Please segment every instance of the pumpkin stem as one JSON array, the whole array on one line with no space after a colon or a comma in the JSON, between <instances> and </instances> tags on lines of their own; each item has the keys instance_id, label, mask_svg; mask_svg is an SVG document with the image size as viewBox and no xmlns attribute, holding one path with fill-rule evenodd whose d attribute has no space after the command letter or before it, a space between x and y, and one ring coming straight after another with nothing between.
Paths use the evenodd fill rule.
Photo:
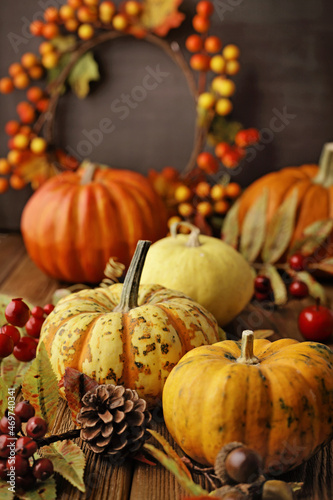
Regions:
<instances>
[{"instance_id":1,"label":"pumpkin stem","mask_svg":"<svg viewBox=\"0 0 333 500\"><path fill-rule=\"evenodd\" d=\"M246 330L242 332L241 351L241 355L237 360L238 363L247 364L257 364L259 363L259 359L255 356L254 355L253 351L254 339L254 334L252 330Z\"/></svg>"},{"instance_id":2,"label":"pumpkin stem","mask_svg":"<svg viewBox=\"0 0 333 500\"><path fill-rule=\"evenodd\" d=\"M199 240L200 229L188 222L184 221L180 221L172 224L170 229L170 233L172 237L176 237L177 235L177 230L179 226L184 226L190 229L192 231L190 232L188 240L186 244L187 247L196 247L201 246L201 244Z\"/></svg>"},{"instance_id":3,"label":"pumpkin stem","mask_svg":"<svg viewBox=\"0 0 333 500\"><path fill-rule=\"evenodd\" d=\"M85 165L84 173L83 174L80 183L81 185L85 185L91 182L93 179L97 166L97 165L91 162L87 162Z\"/></svg>"},{"instance_id":4,"label":"pumpkin stem","mask_svg":"<svg viewBox=\"0 0 333 500\"><path fill-rule=\"evenodd\" d=\"M314 177L312 183L319 184L325 187L329 187L333 185L333 143L326 143L323 148L320 158L319 163L319 170L318 174Z\"/></svg>"},{"instance_id":5,"label":"pumpkin stem","mask_svg":"<svg viewBox=\"0 0 333 500\"><path fill-rule=\"evenodd\" d=\"M138 306L138 295L140 280L146 256L152 241L143 240L139 240L124 281L122 292L119 304L114 308L114 312L121 312L125 313Z\"/></svg>"}]
</instances>

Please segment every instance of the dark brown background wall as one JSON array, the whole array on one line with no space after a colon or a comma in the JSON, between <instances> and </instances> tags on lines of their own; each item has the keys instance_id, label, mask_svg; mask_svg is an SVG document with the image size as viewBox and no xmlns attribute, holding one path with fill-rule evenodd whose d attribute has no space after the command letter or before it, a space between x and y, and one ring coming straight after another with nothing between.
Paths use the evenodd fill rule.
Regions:
<instances>
[{"instance_id":1,"label":"dark brown background wall","mask_svg":"<svg viewBox=\"0 0 333 500\"><path fill-rule=\"evenodd\" d=\"M236 78L237 92L235 96L233 117L247 126L255 126L262 130L264 143L252 161L244 165L236 180L245 186L264 173L290 165L317 161L323 143L333 139L333 36L332 27L333 5L332 0L215 0L216 11L213 18L212 33L220 35L224 43L236 43L240 46L242 69ZM92 147L89 156L94 160L118 167L133 169L145 173L151 168L161 169L167 165L174 165L180 170L185 166L193 144L195 108L182 73L164 53L147 43L125 39L106 44L95 52L103 77L101 82L92 85L92 91L88 99L81 101L70 93L63 98L59 107L56 131L56 142L68 150L77 150L86 133L96 128L104 117L111 119L115 127L113 132L105 135L101 144ZM30 36L28 29L29 21L40 17L47 6L63 4L62 0L0 0L0 75L5 76L9 65L27 51L37 51L39 40ZM157 65L166 74L156 88L148 92L145 99L122 120L123 114L110 108L123 93L130 94L134 86L141 85L148 66L154 69ZM27 187L21 192L12 191L0 196L0 229L18 229L21 211L31 192ZM7 120L15 118L15 104L24 98L24 91L16 91L8 96L0 96L0 157L7 154L7 138L2 130ZM183 47L186 36L192 32L191 21L197 1L185 0L180 8L187 14L187 19L181 28L171 31L168 41L177 40Z\"/></svg>"}]
</instances>

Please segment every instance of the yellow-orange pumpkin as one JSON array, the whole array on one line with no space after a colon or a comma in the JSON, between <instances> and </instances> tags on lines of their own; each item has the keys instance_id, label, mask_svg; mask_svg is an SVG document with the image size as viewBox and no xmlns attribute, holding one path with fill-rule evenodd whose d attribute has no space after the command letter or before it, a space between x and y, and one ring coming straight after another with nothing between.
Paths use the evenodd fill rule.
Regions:
<instances>
[{"instance_id":1,"label":"yellow-orange pumpkin","mask_svg":"<svg viewBox=\"0 0 333 500\"><path fill-rule=\"evenodd\" d=\"M323 153L318 166L313 164L284 168L279 171L270 173L258 179L245 190L240 199L239 212L239 221L241 229L248 211L265 189L268 191L267 223L269 222L279 207L288 196L297 188L298 196L297 212L294 232L289 247L290 248L295 241L301 239L304 229L315 221L327 219L333 217L333 142L325 145ZM328 255L333 255L333 244L328 251Z\"/></svg>"},{"instance_id":2,"label":"yellow-orange pumpkin","mask_svg":"<svg viewBox=\"0 0 333 500\"><path fill-rule=\"evenodd\" d=\"M21 221L21 229L27 251L30 257L43 272L56 279L72 282L84 282L97 283L101 281L106 263L112 257L116 257L123 263L128 266L139 238L154 241L166 235L166 208L146 177L134 171L102 168L89 164L86 168L81 168L76 172L66 172L53 177L35 192L24 208Z\"/></svg>"},{"instance_id":3,"label":"yellow-orange pumpkin","mask_svg":"<svg viewBox=\"0 0 333 500\"><path fill-rule=\"evenodd\" d=\"M263 339L253 340L253 331L244 331L242 342L225 341L209 346L199 347L186 354L172 371L166 382L163 393L163 411L166 424L171 434L182 449L191 457L200 463L213 465L220 449L228 443L235 441L243 443L256 450L263 458L265 472L281 473L300 464L316 452L321 445L333 436L333 353L327 346L312 342L300 343L292 339L283 339L273 342Z\"/></svg>"},{"instance_id":4,"label":"yellow-orange pumpkin","mask_svg":"<svg viewBox=\"0 0 333 500\"><path fill-rule=\"evenodd\" d=\"M151 406L161 399L163 386L170 371L187 351L203 344L216 342L219 338L217 322L211 314L197 303L180 292L170 290L156 284L138 286L148 242L139 242L138 246L125 279L124 285L118 283L107 288L100 288L85 290L70 295L59 301L54 310L46 319L42 327L41 338L45 345L55 372L59 380L63 377L67 367L75 368L102 383L122 384L137 391Z\"/></svg>"}]
</instances>

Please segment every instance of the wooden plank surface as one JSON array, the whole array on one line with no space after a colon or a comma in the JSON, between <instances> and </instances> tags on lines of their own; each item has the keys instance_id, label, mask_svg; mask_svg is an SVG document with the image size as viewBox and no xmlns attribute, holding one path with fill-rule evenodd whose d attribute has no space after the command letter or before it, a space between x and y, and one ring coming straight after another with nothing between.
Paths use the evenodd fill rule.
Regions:
<instances>
[{"instance_id":1,"label":"wooden plank surface","mask_svg":"<svg viewBox=\"0 0 333 500\"><path fill-rule=\"evenodd\" d=\"M120 466L113 466L105 459L98 457L86 449L87 460L85 479L87 490L84 495L61 478L57 478L59 497L64 500L180 500L186 496L185 491L180 487L171 474L159 465L151 466L135 461L128 460ZM50 301L54 291L63 285L55 280L49 279L33 264L25 252L21 236L12 235L0 235L0 292L12 297L21 296L36 305L43 305ZM302 337L298 331L296 321L300 310L312 301L310 299L289 301L287 306L277 309L259 304L250 304L226 329L231 338L239 337L243 329L248 328L254 329L269 328L275 331L273 340L283 337L292 337L301 341ZM305 500L333 500L333 441L305 464L283 476L287 481L304 481L305 487L300 499ZM74 427L66 404L61 400L53 433L59 433ZM167 438L180 454L180 450L175 444L165 428L161 407L157 407L152 413L152 426ZM331 305L333 301L333 283L326 283L325 286ZM210 488L202 476L196 475L194 480L206 488ZM327 344L333 347L332 337ZM78 438L77 443L85 447Z\"/></svg>"}]
</instances>

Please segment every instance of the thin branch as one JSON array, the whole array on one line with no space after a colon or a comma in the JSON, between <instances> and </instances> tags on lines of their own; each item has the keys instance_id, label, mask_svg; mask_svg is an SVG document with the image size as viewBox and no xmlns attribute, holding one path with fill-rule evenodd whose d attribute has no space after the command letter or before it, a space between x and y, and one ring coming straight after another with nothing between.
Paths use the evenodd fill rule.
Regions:
<instances>
[{"instance_id":1,"label":"thin branch","mask_svg":"<svg viewBox=\"0 0 333 500\"><path fill-rule=\"evenodd\" d=\"M36 440L39 449L40 448L44 446L47 446L55 442L62 441L70 439L74 439L80 437L80 429L72 429L61 434L48 436L48 437L41 438Z\"/></svg>"}]
</instances>

